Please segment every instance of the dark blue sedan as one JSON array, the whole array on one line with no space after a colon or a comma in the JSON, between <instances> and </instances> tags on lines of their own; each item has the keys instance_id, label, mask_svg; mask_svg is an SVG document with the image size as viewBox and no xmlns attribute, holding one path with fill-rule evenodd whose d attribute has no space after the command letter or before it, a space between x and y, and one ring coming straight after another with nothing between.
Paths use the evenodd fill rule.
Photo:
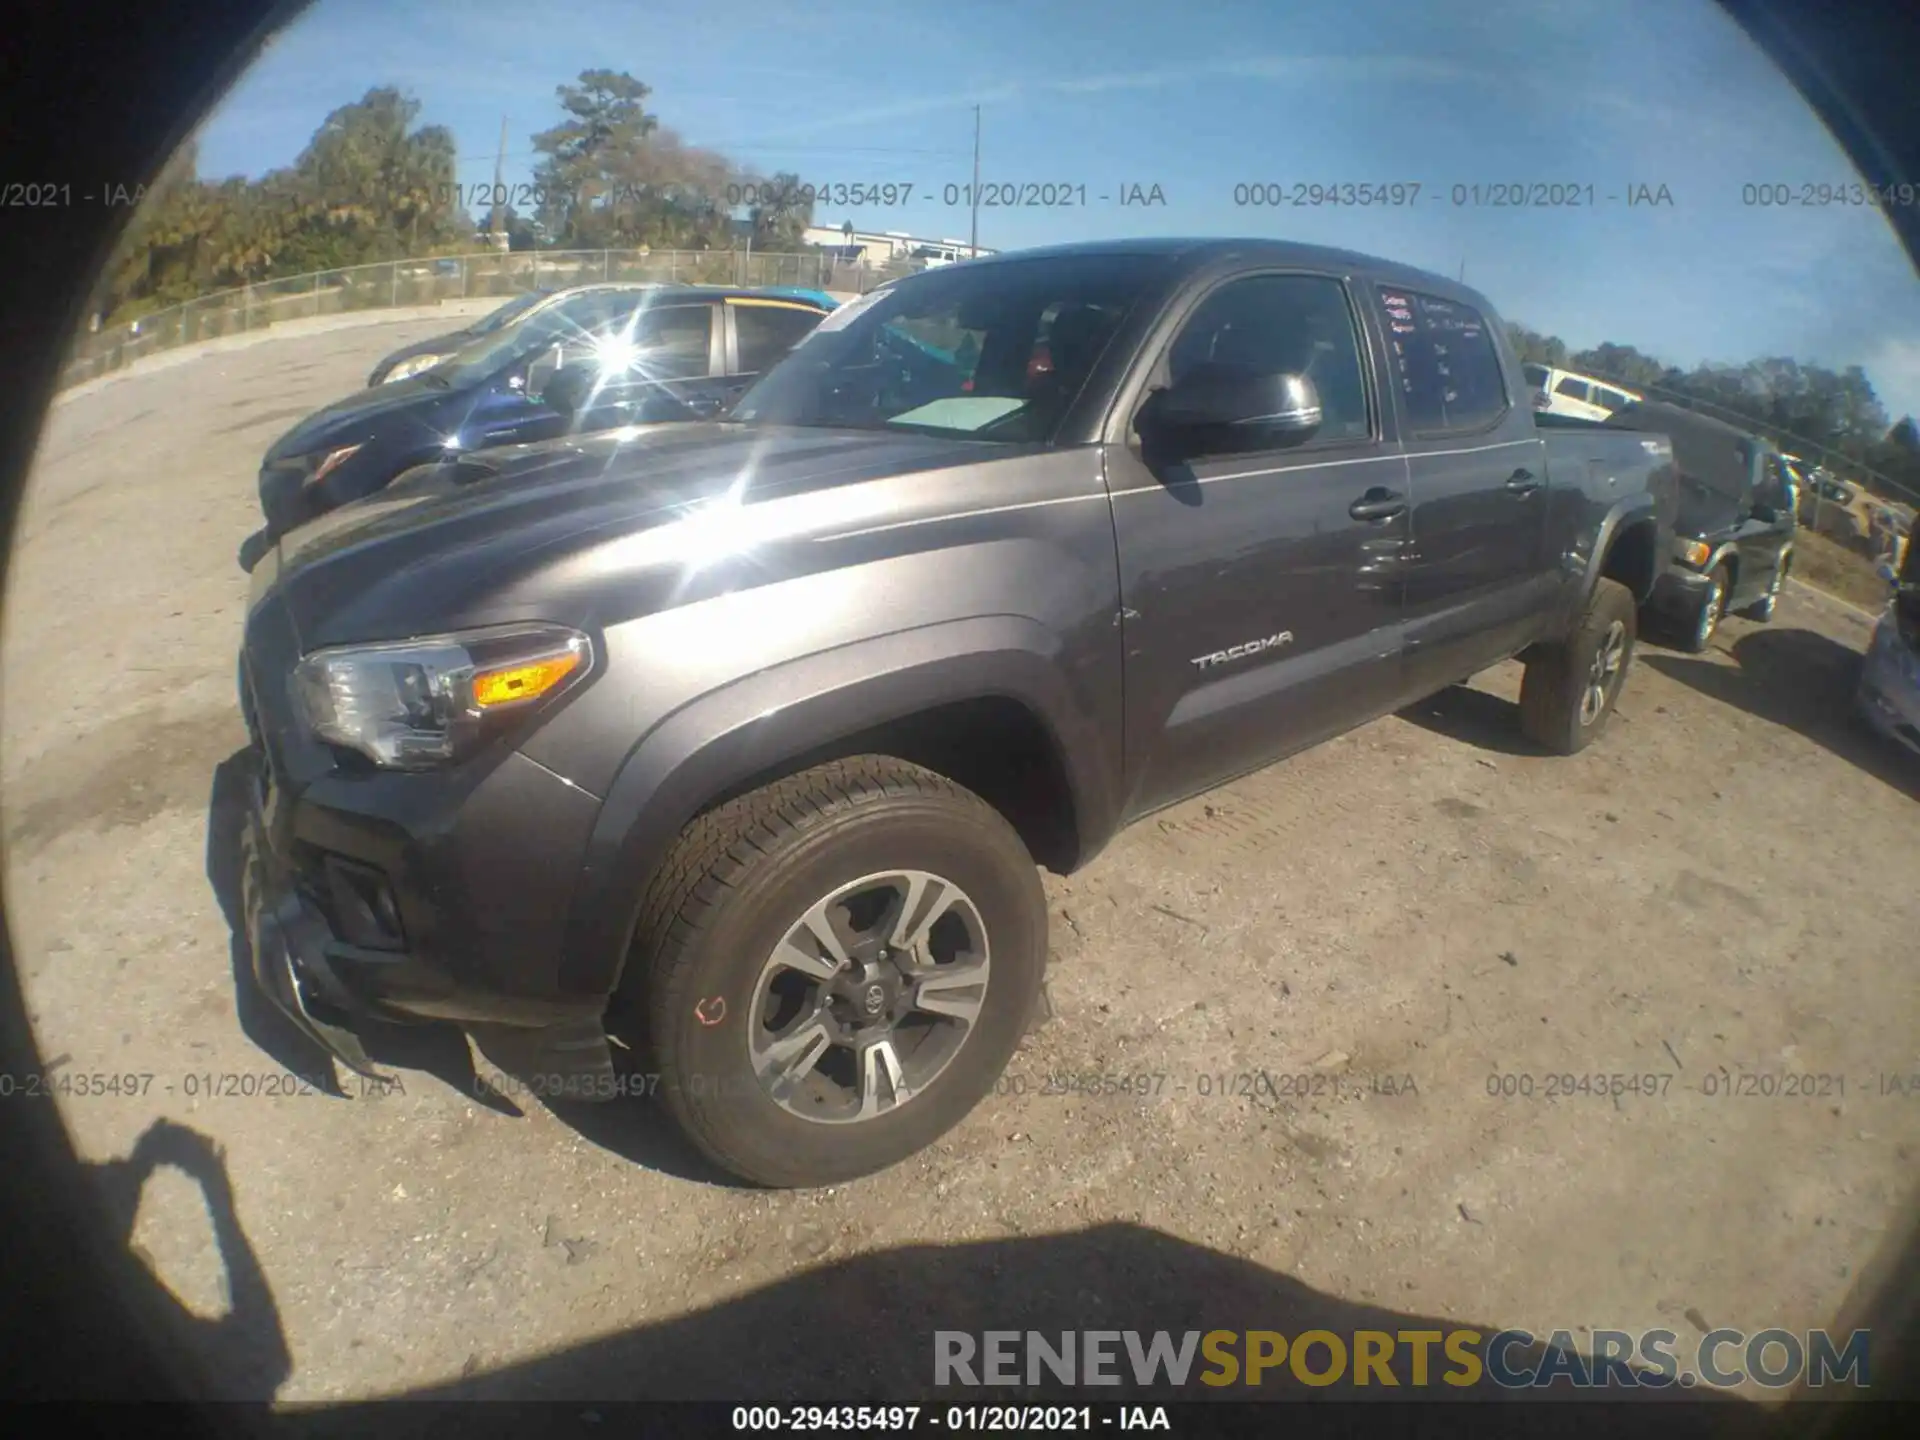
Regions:
<instances>
[{"instance_id":1,"label":"dark blue sedan","mask_svg":"<svg viewBox=\"0 0 1920 1440\"><path fill-rule=\"evenodd\" d=\"M720 287L648 285L584 286L475 341L421 374L367 388L306 418L270 447L259 474L259 494L269 541L345 503L374 494L412 466L492 446L527 443L630 425L717 417L814 328L831 307L831 301Z\"/></svg>"}]
</instances>

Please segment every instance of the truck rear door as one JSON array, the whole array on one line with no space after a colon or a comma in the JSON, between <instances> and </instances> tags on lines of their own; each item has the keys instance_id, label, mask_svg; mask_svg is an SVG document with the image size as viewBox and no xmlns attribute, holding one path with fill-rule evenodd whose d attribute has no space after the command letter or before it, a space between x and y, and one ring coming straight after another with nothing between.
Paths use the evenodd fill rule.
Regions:
<instances>
[{"instance_id":1,"label":"truck rear door","mask_svg":"<svg viewBox=\"0 0 1920 1440\"><path fill-rule=\"evenodd\" d=\"M1546 547L1548 504L1546 458L1519 370L1508 365L1489 318L1461 300L1390 284L1373 287L1392 367L1389 385L1405 444L1413 502L1410 561L1405 568L1406 680L1409 698L1443 689L1514 653L1535 635L1542 611L1556 602L1557 582Z\"/></svg>"},{"instance_id":2,"label":"truck rear door","mask_svg":"<svg viewBox=\"0 0 1920 1440\"><path fill-rule=\"evenodd\" d=\"M1396 566L1409 531L1405 465L1369 380L1380 362L1360 324L1354 285L1340 275L1274 267L1217 278L1183 299L1142 355L1128 412L1105 456L1113 504L1124 607L1126 739L1134 816L1203 790L1392 708L1399 687L1400 589ZM1231 448L1169 459L1144 453L1136 420L1151 391L1173 384L1202 364L1258 375L1305 372L1318 390L1324 418L1313 434L1286 440L1257 431Z\"/></svg>"}]
</instances>

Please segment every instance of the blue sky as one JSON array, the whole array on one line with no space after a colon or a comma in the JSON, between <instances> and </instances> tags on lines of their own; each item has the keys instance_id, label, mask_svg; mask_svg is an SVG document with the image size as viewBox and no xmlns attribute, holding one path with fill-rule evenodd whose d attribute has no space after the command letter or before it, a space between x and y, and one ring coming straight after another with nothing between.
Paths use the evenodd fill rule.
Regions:
<instances>
[{"instance_id":1,"label":"blue sky","mask_svg":"<svg viewBox=\"0 0 1920 1440\"><path fill-rule=\"evenodd\" d=\"M816 211L824 222L965 239L968 207L943 204L944 187L969 179L974 104L982 105L982 179L1086 186L1086 207L982 209L980 243L1000 248L1132 234L1267 234L1356 248L1468 279L1506 315L1582 346L1614 339L1683 365L1782 353L1836 367L1863 364L1891 415L1920 411L1920 285L1885 220L1863 207L1761 208L1742 203L1745 182L1855 182L1843 153L1763 54L1708 0L1614 0L1602 7L1563 0L1147 0L968 0L964 5L572 0L560 5L468 0L320 0L277 39L207 121L200 138L203 175L255 174L293 160L328 110L378 84L400 85L457 136L462 184L490 182L502 115L509 117L507 179L530 178L530 135L560 118L553 87L592 67L626 70L654 88L649 107L689 142L816 183L913 183L912 203L891 210ZM1414 208L1237 208L1236 184L1418 182ZM1594 208L1518 211L1453 205L1453 186L1548 181L1594 188ZM1116 197L1130 185L1160 186L1165 206L1120 206ZM1635 186L1667 187L1672 205L1629 207L1624 197Z\"/></svg>"}]
</instances>

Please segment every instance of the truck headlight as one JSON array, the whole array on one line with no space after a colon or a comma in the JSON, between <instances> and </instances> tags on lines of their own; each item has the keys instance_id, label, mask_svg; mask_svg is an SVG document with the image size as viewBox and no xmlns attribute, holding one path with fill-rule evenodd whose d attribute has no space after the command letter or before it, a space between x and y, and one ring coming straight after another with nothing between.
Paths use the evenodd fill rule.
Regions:
<instances>
[{"instance_id":1,"label":"truck headlight","mask_svg":"<svg viewBox=\"0 0 1920 1440\"><path fill-rule=\"evenodd\" d=\"M386 769L427 770L460 758L583 678L592 667L592 645L585 635L564 627L536 624L509 626L394 642L323 649L306 656L293 671L292 688L295 703L313 734L328 742L360 753Z\"/></svg>"},{"instance_id":2,"label":"truck headlight","mask_svg":"<svg viewBox=\"0 0 1920 1440\"><path fill-rule=\"evenodd\" d=\"M387 374L382 383L391 383L415 376L433 368L446 359L447 355L430 353L407 358L397 363Z\"/></svg>"}]
</instances>

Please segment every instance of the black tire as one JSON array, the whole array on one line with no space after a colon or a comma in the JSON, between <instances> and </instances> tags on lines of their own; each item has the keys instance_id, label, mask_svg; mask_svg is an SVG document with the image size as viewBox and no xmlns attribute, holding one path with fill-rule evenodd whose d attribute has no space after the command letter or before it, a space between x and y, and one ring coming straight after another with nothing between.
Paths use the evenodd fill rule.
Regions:
<instances>
[{"instance_id":1,"label":"black tire","mask_svg":"<svg viewBox=\"0 0 1920 1440\"><path fill-rule=\"evenodd\" d=\"M1521 691L1520 724L1525 738L1553 753L1570 756L1594 741L1604 729L1630 668L1637 639L1637 608L1633 593L1621 582L1601 578L1573 634L1563 643L1538 647L1528 655ZM1617 653L1617 661L1599 684L1600 704L1590 711L1587 703L1589 690L1596 678L1596 667Z\"/></svg>"},{"instance_id":2,"label":"black tire","mask_svg":"<svg viewBox=\"0 0 1920 1440\"><path fill-rule=\"evenodd\" d=\"M645 1017L646 1044L668 1111L696 1148L724 1171L770 1188L831 1185L883 1169L926 1147L960 1121L991 1091L1029 1026L1042 992L1048 928L1045 894L1033 860L1013 827L979 797L938 774L895 758L868 755L822 764L727 802L690 823L661 867L643 903L623 987ZM766 1040L757 1008L771 955L807 911L842 885L897 869L921 870L949 879L964 892L985 928L991 966L977 1017L937 1074L886 1113L836 1124L800 1117L778 1102L756 1073L749 1045Z\"/></svg>"},{"instance_id":3,"label":"black tire","mask_svg":"<svg viewBox=\"0 0 1920 1440\"><path fill-rule=\"evenodd\" d=\"M1709 586L1695 621L1676 637L1676 646L1687 653L1700 654L1708 650L1721 622L1725 617L1727 597L1730 589L1730 578L1726 567L1722 564L1714 569L1709 578Z\"/></svg>"}]
</instances>

